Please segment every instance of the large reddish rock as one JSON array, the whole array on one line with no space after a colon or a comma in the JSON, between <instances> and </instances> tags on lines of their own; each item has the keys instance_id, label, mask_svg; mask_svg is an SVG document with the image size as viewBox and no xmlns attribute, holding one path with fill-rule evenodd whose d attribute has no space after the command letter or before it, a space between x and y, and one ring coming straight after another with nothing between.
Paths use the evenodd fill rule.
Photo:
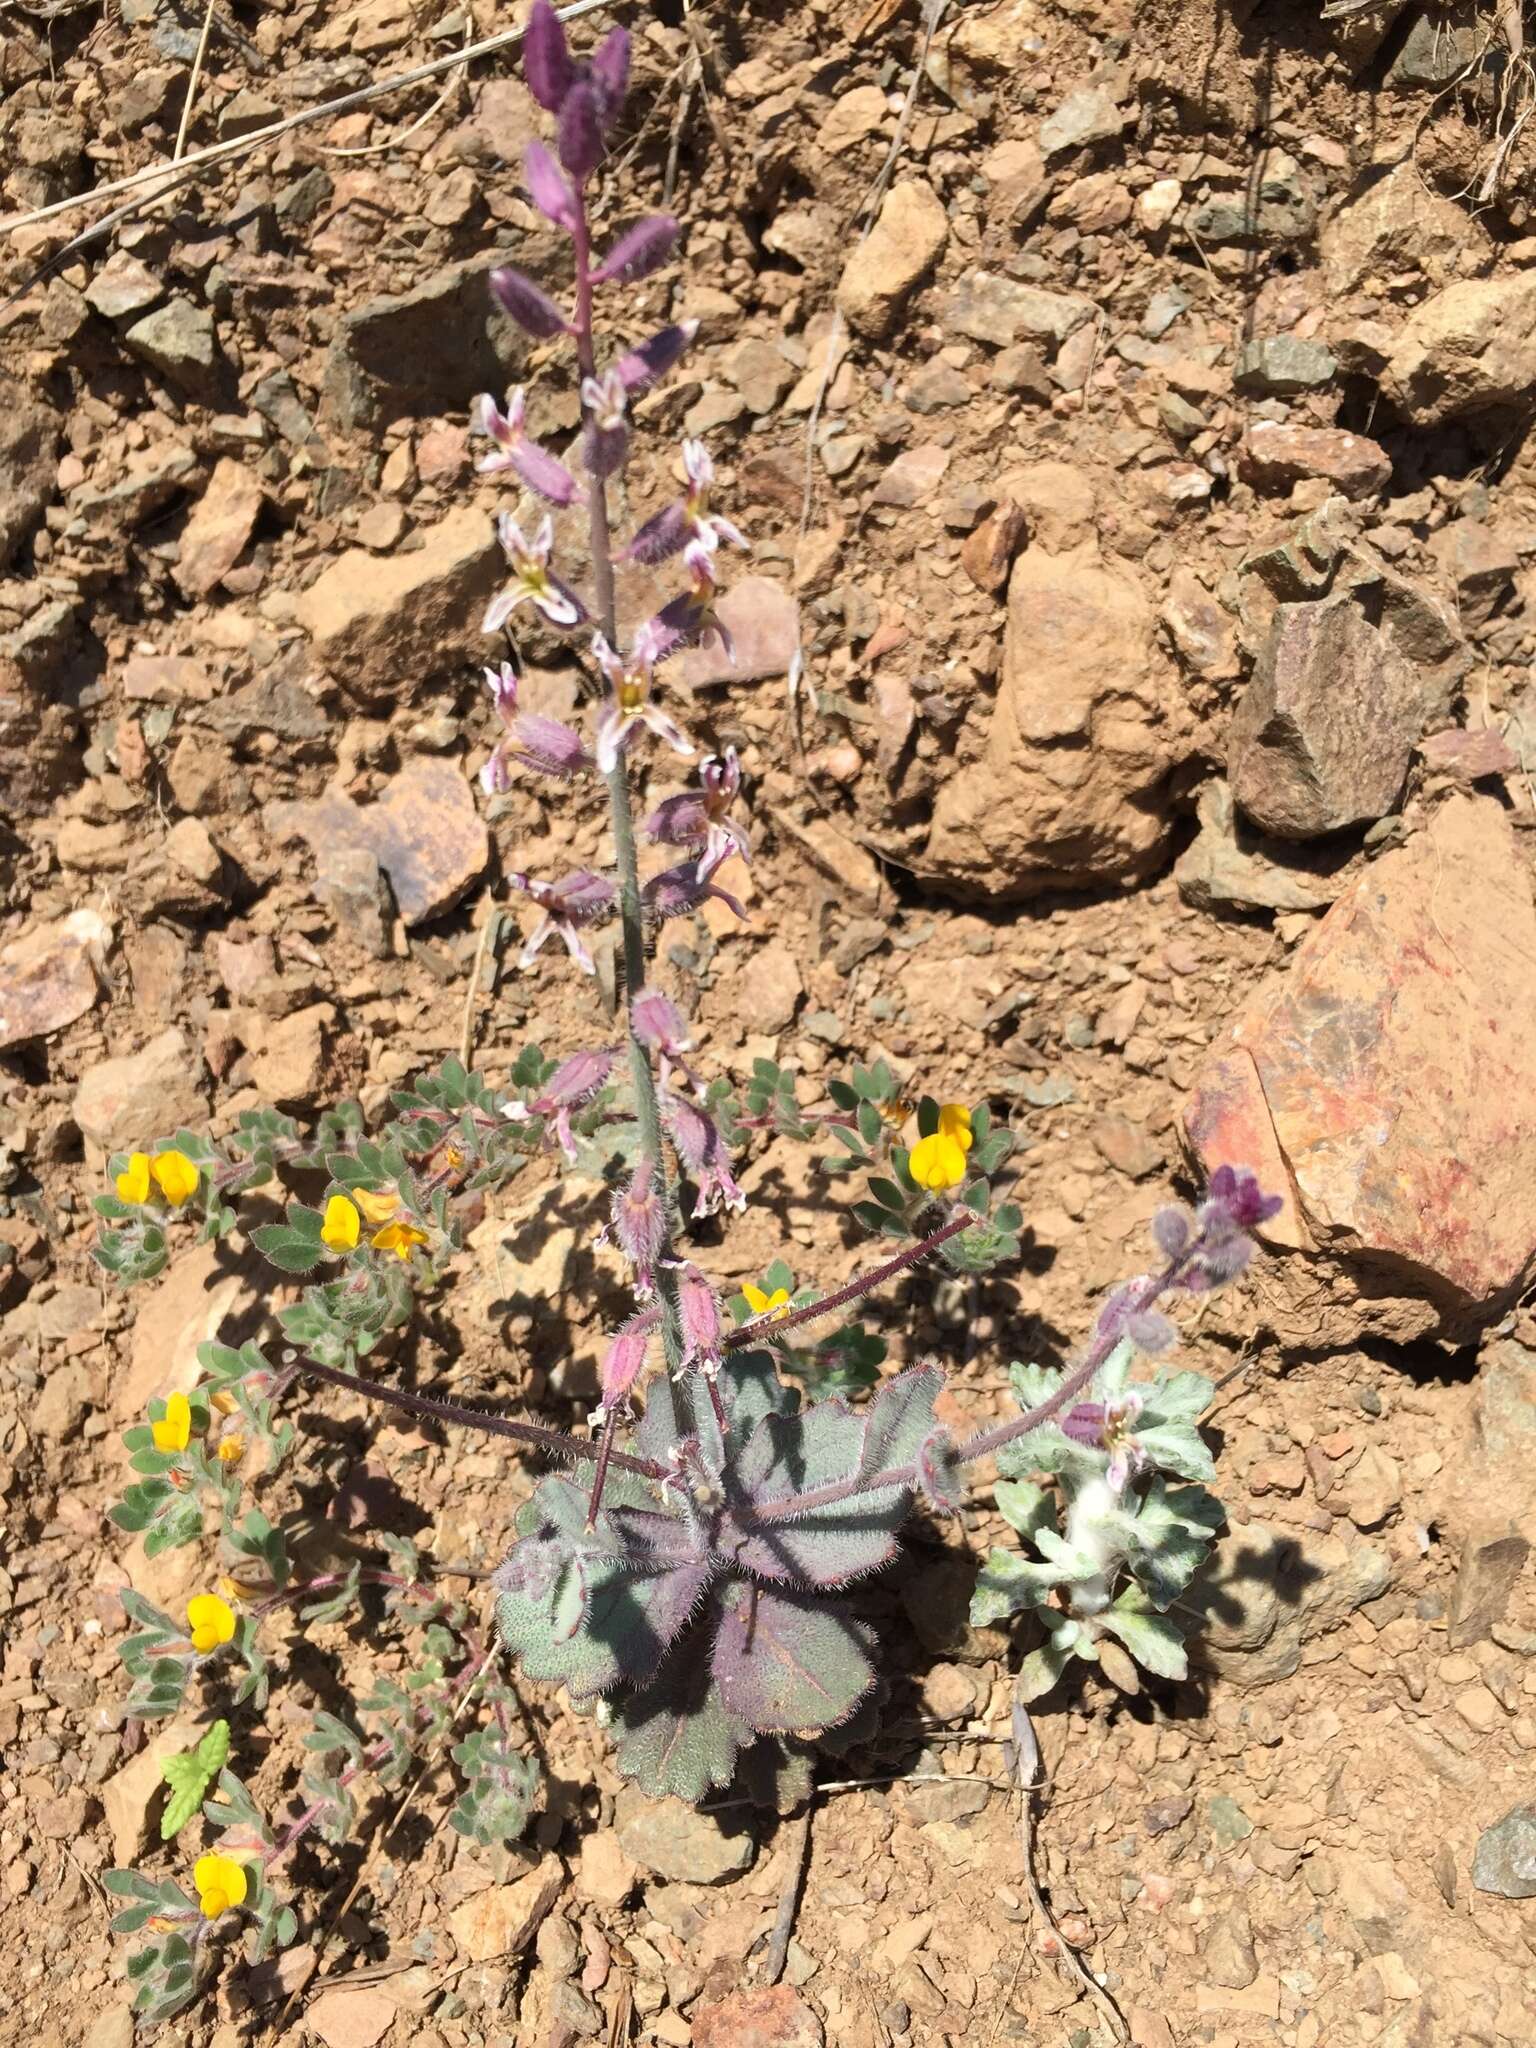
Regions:
<instances>
[{"instance_id":1,"label":"large reddish rock","mask_svg":"<svg viewBox=\"0 0 1536 2048\"><path fill-rule=\"evenodd\" d=\"M1101 560L1091 540L1056 554L1036 542L1017 558L1011 574L1001 682L983 756L947 777L937 801L922 873L962 893L1016 901L1049 888L1094 886L1147 873L1165 852L1171 822L1161 789L1176 756L1181 714L1156 637L1156 620L1139 582Z\"/></svg>"},{"instance_id":2,"label":"large reddish rock","mask_svg":"<svg viewBox=\"0 0 1536 2048\"><path fill-rule=\"evenodd\" d=\"M1278 977L1260 988L1212 1048L1183 1112L1189 1142L1207 1174L1222 1163L1247 1164L1284 1205L1263 1233L1274 1245L1323 1256L1300 1305L1290 1262L1260 1271L1281 1331L1317 1342L1348 1341L1366 1327L1401 1341L1430 1332L1462 1334L1500 1313L1536 1276L1536 907L1506 814L1491 798L1452 797L1419 838L1378 861L1341 897Z\"/></svg>"},{"instance_id":3,"label":"large reddish rock","mask_svg":"<svg viewBox=\"0 0 1536 2048\"><path fill-rule=\"evenodd\" d=\"M267 828L278 841L306 840L321 868L337 852L356 852L371 857L388 876L403 920L413 927L440 915L454 905L485 868L490 849L488 832L478 813L468 780L456 762L423 756L407 764L373 805L359 806L342 789L328 789L319 799L274 803L266 813Z\"/></svg>"},{"instance_id":4,"label":"large reddish rock","mask_svg":"<svg viewBox=\"0 0 1536 2048\"><path fill-rule=\"evenodd\" d=\"M736 1991L717 2003L699 2005L692 2017L692 2048L822 2048L824 2032L820 2019L792 1987L782 1984Z\"/></svg>"},{"instance_id":5,"label":"large reddish rock","mask_svg":"<svg viewBox=\"0 0 1536 2048\"><path fill-rule=\"evenodd\" d=\"M1393 465L1385 449L1375 440L1337 428L1322 428L1258 419L1246 429L1240 459L1242 475L1262 489L1287 489L1300 479L1320 479L1331 483L1347 499L1361 499L1382 490L1390 479Z\"/></svg>"}]
</instances>

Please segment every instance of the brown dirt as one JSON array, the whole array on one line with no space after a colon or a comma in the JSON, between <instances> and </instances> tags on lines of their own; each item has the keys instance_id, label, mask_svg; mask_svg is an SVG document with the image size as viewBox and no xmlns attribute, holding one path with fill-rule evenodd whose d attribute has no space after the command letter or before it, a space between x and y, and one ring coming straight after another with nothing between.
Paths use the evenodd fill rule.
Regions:
<instances>
[{"instance_id":1,"label":"brown dirt","mask_svg":"<svg viewBox=\"0 0 1536 2048\"><path fill-rule=\"evenodd\" d=\"M900 159L948 205L948 250L887 344L857 341L830 388L827 418L856 459L838 479L818 456L809 532L799 535L807 410L843 264L921 40L914 7L841 4L693 12L690 37L630 8L655 109L613 173L614 213L656 203L674 141L687 261L646 290L634 322L703 304L701 348L651 411L670 436L695 404L731 397L742 342L785 343L787 392L758 413L720 405L721 502L758 543L754 569L798 588L817 703L790 705L783 677L699 689L696 733L743 750L755 853L746 932L713 915L666 932L664 965L712 1066L737 1074L770 1049L809 1077L877 1052L944 1096L993 1101L1021 1132L1018 1189L1033 1235L1022 1270L968 1292L923 1275L897 1289L882 1319L895 1358L941 1358L956 1419L1000 1412L1004 1362L1070 1347L1102 1288L1140 1263L1146 1220L1181 1172L1175 1113L1205 1044L1310 919L1212 916L1181 901L1164 848L1149 879L1005 906L924 892L922 853L937 792L979 769L1005 609L960 563L1001 471L1057 461L1086 482L1100 544L1159 606L1180 566L1212 586L1306 505L1225 483L1207 503L1170 497L1171 466L1191 458L1159 425L1166 381L1106 351L1161 289L1186 293L1182 352L1224 362L1206 444L1233 457L1248 411L1229 386L1230 353L1246 334L1304 325L1318 275L1284 250L1175 250L1122 219L1089 173L1171 176L1240 194L1263 149L1285 146L1327 195L1423 123L1423 166L1445 194L1487 157L1488 115L1474 100L1386 93L1365 27L1324 30L1307 4L1004 5L960 9L941 34ZM195 1550L147 1564L103 1518L124 1470L118 1439L203 1311L212 1258L124 1300L89 1260L100 1160L73 1117L80 1076L176 1026L216 1131L275 1084L299 1115L351 1089L372 1109L402 1077L459 1046L480 926L504 873L598 857L591 807L521 790L491 805L492 864L454 908L367 951L356 920L316 899L310 854L273 833L269 807L339 787L365 801L416 755L477 766L489 736L472 635L423 681L387 638L359 671L325 675L296 625L302 592L359 533L387 568L398 539L497 493L470 480L464 393L347 430L321 392L340 317L518 237L521 102L507 56L436 87L321 125L195 184L118 241L182 297L213 306L230 379L213 405L183 399L84 299L109 245L72 257L3 317L9 370L58 422L43 519L0 581L0 629L15 633L59 600L76 620L47 703L22 707L0 866L0 941L86 905L110 925L99 1001L61 1032L0 1057L0 1486L4 1496L0 2040L108 2048L125 1960L98 1879L115 1861L100 1794L129 1751L116 1714L121 1587L181 1598L212 1566ZM1038 1720L1052 1775L1038 1824L1039 1880L1142 2044L1503 2045L1536 2032L1533 1909L1470 1889L1473 1840L1531 1786L1536 1662L1494 1642L1446 1646L1473 1356L1270 1341L1263 1278L1189 1330L1189 1360L1219 1379L1220 1489L1236 1520L1380 1545L1391 1590L1303 1648L1299 1670L1256 1691L1220 1675L1127 1702L1092 1684ZM379 1853L327 1959L328 1985L370 1965L397 2011L384 2040L430 2048L602 2038L672 2040L752 1971L790 1868L793 1828L757 1819L751 1871L715 1889L639 1878L626 1905L601 1902L618 1785L601 1732L542 1687L524 1689L548 1783L524 1850L491 1858L447 1833L445 1773L381 1847L390 1801L367 1807L361 1848L300 1863L305 1934L323 1930L369 1849ZM1001 1527L985 1497L952 1528L922 1527L881 1593L896 1731L856 1772L897 1778L821 1798L789 1972L838 2048L1099 2038L1031 1921L1004 1767L1010 1655L961 1629L967 1564ZM480 1229L450 1291L391 1363L414 1383L572 1419L585 1411L613 1286L576 1185L525 1178ZM28 207L168 156L200 11L122 12L9 10L0 29L7 204ZM328 1499L388 1479L434 1553L493 1565L533 1475L517 1461L322 1391L306 1407L297 1480L269 1508L324 1523ZM443 51L459 15L331 1L217 15L191 147L242 89L292 109ZM1095 299L1107 322L1087 389L1002 392L942 312L959 275L1025 257L1030 281ZM710 1270L733 1281L784 1255L804 1282L844 1279L861 1255L809 1153L780 1142L752 1161L747 1216L699 1236ZM1381 417L1397 480L1367 521L1428 529L1468 496L1509 535L1536 529L1525 446L1458 425L1420 436ZM306 1711L353 1702L401 1648L337 1626L280 1658L267 1748L243 1760L272 1812L291 1803ZM553 1910L611 1970L574 2004L561 1936L524 1958L469 1962L448 1927L455 1907L558 1853L574 1873ZM591 1040L599 998L549 956L472 1005L478 1063L494 1084L530 1037L559 1053ZM1067 156L1047 201L1007 214L1008 156L1073 89L1114 73L1132 119L1119 152ZM1163 809L1182 846L1196 787L1222 754L1232 677L1184 674ZM215 1995L170 2025L177 2042L267 2041L278 2012L232 1960ZM262 504L228 564L187 518L221 457L259 478ZM908 508L875 487L904 448L948 455L938 489ZM1467 686L1498 709L1521 682L1531 640L1519 623ZM89 510L90 488L157 464L167 473L138 515ZM129 661L188 656L211 686L128 694ZM279 371L320 426L312 442L252 406ZM1527 229L1519 168L1484 226L1506 243ZM428 327L436 388L457 392L456 333ZM54 230L10 238L11 282L58 246ZM252 996L230 947L266 941L276 963ZM217 858L165 846L185 818L205 826ZM849 139L826 125L857 91L870 129ZM1333 425L1339 392L1294 403L1300 423ZM631 478L637 508L665 490L658 457ZM551 377L539 418L569 424L565 387ZM927 411L941 365L970 388ZM633 1990L633 2032L605 2032Z\"/></svg>"}]
</instances>

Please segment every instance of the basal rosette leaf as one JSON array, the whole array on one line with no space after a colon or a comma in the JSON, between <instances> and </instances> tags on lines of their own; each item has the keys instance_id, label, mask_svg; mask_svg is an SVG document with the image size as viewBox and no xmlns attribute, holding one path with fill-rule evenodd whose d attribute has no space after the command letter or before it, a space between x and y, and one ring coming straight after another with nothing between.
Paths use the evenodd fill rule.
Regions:
<instances>
[{"instance_id":1,"label":"basal rosette leaf","mask_svg":"<svg viewBox=\"0 0 1536 2048\"><path fill-rule=\"evenodd\" d=\"M1182 1630L1172 1618L1158 1611L1142 1588L1134 1583L1127 1586L1099 1619L1098 1625L1116 1637L1137 1662L1154 1675L1179 1681L1187 1675L1187 1658Z\"/></svg>"},{"instance_id":2,"label":"basal rosette leaf","mask_svg":"<svg viewBox=\"0 0 1536 2048\"><path fill-rule=\"evenodd\" d=\"M869 1637L847 1614L808 1595L767 1589L736 1581L725 1590L712 1658L713 1676L726 1711L760 1733L814 1733L847 1720L873 1685L876 1671L868 1653Z\"/></svg>"},{"instance_id":3,"label":"basal rosette leaf","mask_svg":"<svg viewBox=\"0 0 1536 2048\"><path fill-rule=\"evenodd\" d=\"M617 1759L621 1770L653 1796L674 1796L695 1804L731 1782L740 1749L753 1740L753 1731L728 1711L706 1663L673 1659L656 1683L621 1702L614 1723L618 1732Z\"/></svg>"}]
</instances>

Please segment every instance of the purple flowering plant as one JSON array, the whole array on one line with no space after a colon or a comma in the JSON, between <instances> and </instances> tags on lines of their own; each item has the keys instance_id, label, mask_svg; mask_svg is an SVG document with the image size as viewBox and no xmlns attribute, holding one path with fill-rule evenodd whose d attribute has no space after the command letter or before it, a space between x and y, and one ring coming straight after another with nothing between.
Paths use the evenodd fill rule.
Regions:
<instances>
[{"instance_id":1,"label":"purple flowering plant","mask_svg":"<svg viewBox=\"0 0 1536 2048\"><path fill-rule=\"evenodd\" d=\"M658 928L715 900L745 918L729 869L751 858L736 751L703 754L669 707L666 667L682 649L729 637L716 612L722 554L750 543L712 503L716 475L702 442L683 443L680 493L624 541L611 530L611 491L630 458L632 402L685 357L697 326L682 320L601 361L596 309L671 258L679 228L669 217L641 220L598 254L591 191L626 98L629 38L616 28L580 63L549 0L535 0L524 43L527 85L554 123L554 147L530 143L523 171L534 207L569 240L575 282L567 304L510 266L492 274L494 298L538 342L570 345L582 414L572 446L558 453L530 435L525 391L477 399L473 419L490 449L478 465L531 500L497 517L510 578L482 620L499 637L522 609L573 642L601 696L589 731L525 709L511 642L484 669L497 731L479 780L489 795L539 775L606 801L612 867L506 878L539 913L518 962L531 970L552 938L591 976L593 932L616 925L620 1027L557 1062L530 1046L500 1090L452 1058L394 1097L394 1115L370 1136L355 1104L329 1112L309 1134L275 1111L249 1111L218 1145L187 1131L112 1161L98 1258L127 1284L161 1271L177 1221L200 1216L205 1240L234 1229L245 1190L304 1175L319 1197L249 1231L272 1265L309 1283L276 1315L289 1349L273 1369L256 1346L203 1348L204 1381L127 1434L137 1480L113 1514L153 1551L197 1538L212 1488L224 1557L244 1571L187 1632L138 1597L125 1658L138 1717L171 1714L214 1659L243 1672L238 1699L265 1696L259 1618L281 1601L333 1619L372 1583L427 1637L431 1684L368 1704L383 1718L366 1734L326 1715L306 1825L345 1828L350 1779L381 1759L393 1770L477 1688L491 1720L456 1750L466 1786L456 1824L483 1841L518 1832L527 1814L533 1770L511 1744L496 1649L600 1712L623 1770L650 1791L698 1801L734 1782L781 1808L807 1796L817 1749L844 1747L872 1726L881 1693L872 1628L855 1608L859 1583L894 1563L909 1515L956 1513L975 1467L996 1460L998 1506L1039 1558L994 1551L975 1594L978 1622L1030 1609L1045 1635L1025 1682L1043 1692L1075 1654L1134 1684L1133 1659L1168 1677L1184 1669L1172 1606L1220 1519L1198 1423L1207 1382L1160 1365L1176 1334L1159 1304L1231 1281L1272 1205L1247 1173L1222 1168L1197 1211L1163 1210L1153 1230L1161 1263L1110 1295L1081 1354L1064 1372L1012 1368L1022 1414L959 1437L935 1413L945 1374L931 1361L882 1377L885 1344L857 1319L861 1302L926 1261L978 1275L1017 1256L1022 1214L993 1191L1012 1141L983 1106L908 1097L883 1060L828 1080L825 1102L806 1108L788 1072L761 1058L740 1091L709 1071L653 962ZM358 1364L401 1324L461 1241L468 1207L534 1157L606 1172L602 1232L624 1255L634 1305L608 1339L587 1434L489 1413L361 1378ZM496 1644L480 1644L462 1607L431 1591L429 1564L388 1538L394 1567L296 1580L285 1531L243 1503L239 1460L257 1447L265 1485L293 1448L275 1405L303 1374L555 1460L516 1518L516 1540L496 1576ZM745 1208L741 1153L774 1132L827 1145L825 1171L860 1181L847 1210L885 1249L842 1285L817 1295L780 1263L726 1300L690 1234L695 1220ZM222 1866L207 1899L254 1919L258 1947L295 1937L272 1872L298 1837L270 1830L227 1770L205 1811L225 1863L245 1854L250 1896ZM163 2017L199 1982L197 1908L132 1872L114 1873L135 1927L153 1918L174 1930L140 1971L147 2011ZM618 565L677 568L681 590L627 628L615 603ZM549 510L585 505L590 583L562 576ZM688 785L636 811L636 783L678 757L696 765Z\"/></svg>"}]
</instances>

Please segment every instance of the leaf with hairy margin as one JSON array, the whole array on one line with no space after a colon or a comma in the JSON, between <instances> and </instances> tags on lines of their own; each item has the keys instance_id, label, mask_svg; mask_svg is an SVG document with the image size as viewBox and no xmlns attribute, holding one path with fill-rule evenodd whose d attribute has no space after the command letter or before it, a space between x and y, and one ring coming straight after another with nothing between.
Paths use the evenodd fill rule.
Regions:
<instances>
[{"instance_id":1,"label":"leaf with hairy margin","mask_svg":"<svg viewBox=\"0 0 1536 2048\"><path fill-rule=\"evenodd\" d=\"M655 1797L671 1795L695 1804L731 1781L740 1747L752 1740L752 1732L728 1712L706 1666L680 1658L667 1668L660 1680L625 1700L618 1708L614 1725L618 1731L617 1758L620 1769Z\"/></svg>"},{"instance_id":2,"label":"leaf with hairy margin","mask_svg":"<svg viewBox=\"0 0 1536 2048\"><path fill-rule=\"evenodd\" d=\"M875 1670L867 1651L867 1634L843 1611L804 1595L783 1593L738 1584L727 1591L713 1650L712 1670L726 1710L762 1733L812 1733L847 1720L875 1682Z\"/></svg>"},{"instance_id":3,"label":"leaf with hairy margin","mask_svg":"<svg viewBox=\"0 0 1536 2048\"><path fill-rule=\"evenodd\" d=\"M1112 1633L1145 1669L1157 1676L1179 1680L1187 1676L1187 1657L1182 1631L1173 1619L1157 1611L1142 1588L1132 1583L1099 1618L1100 1626Z\"/></svg>"}]
</instances>

